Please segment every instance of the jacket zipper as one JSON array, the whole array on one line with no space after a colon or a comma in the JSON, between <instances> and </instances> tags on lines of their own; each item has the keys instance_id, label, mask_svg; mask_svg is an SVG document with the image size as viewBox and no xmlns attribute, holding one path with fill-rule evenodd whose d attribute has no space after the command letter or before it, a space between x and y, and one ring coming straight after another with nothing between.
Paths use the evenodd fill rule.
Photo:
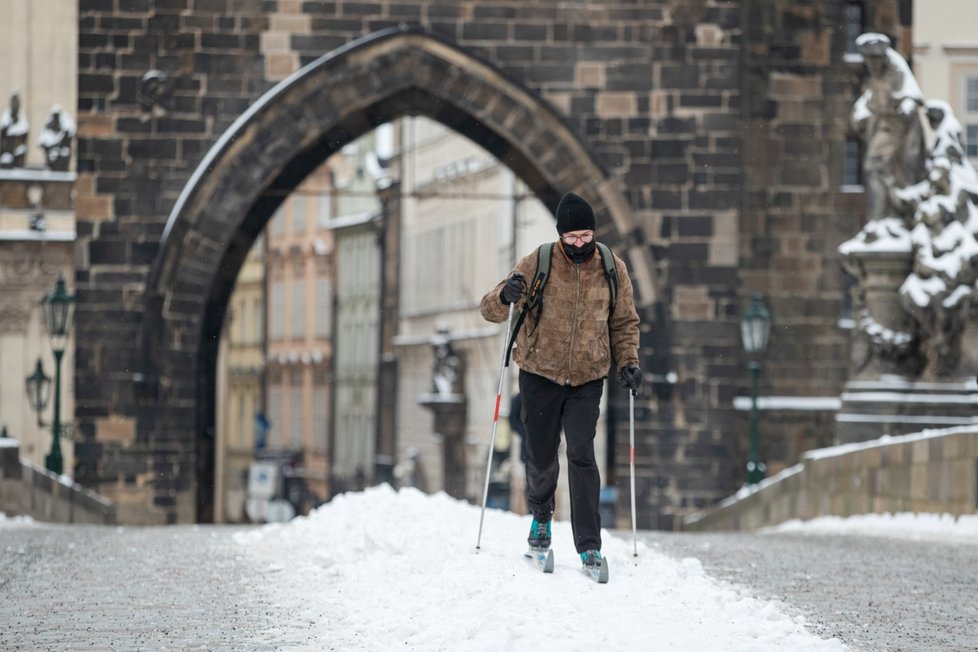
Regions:
<instances>
[{"instance_id":1,"label":"jacket zipper","mask_svg":"<svg viewBox=\"0 0 978 652\"><path fill-rule=\"evenodd\" d=\"M572 374L574 348L574 344L576 337L577 324L578 324L577 316L580 305L581 279L581 274L580 265L575 265L577 276L577 290L575 300L575 311L573 317L573 326L568 357L568 377L564 383L570 385L570 377Z\"/></svg>"}]
</instances>

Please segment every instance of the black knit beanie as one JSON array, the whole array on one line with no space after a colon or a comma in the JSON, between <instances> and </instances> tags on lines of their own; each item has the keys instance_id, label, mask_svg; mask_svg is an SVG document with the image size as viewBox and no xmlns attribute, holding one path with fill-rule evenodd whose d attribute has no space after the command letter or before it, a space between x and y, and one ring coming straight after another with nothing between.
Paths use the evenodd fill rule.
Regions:
<instances>
[{"instance_id":1,"label":"black knit beanie","mask_svg":"<svg viewBox=\"0 0 978 652\"><path fill-rule=\"evenodd\" d=\"M561 198L556 211L556 226L559 234L575 231L586 230L594 230L596 226L594 214L590 205L580 196L569 191Z\"/></svg>"}]
</instances>

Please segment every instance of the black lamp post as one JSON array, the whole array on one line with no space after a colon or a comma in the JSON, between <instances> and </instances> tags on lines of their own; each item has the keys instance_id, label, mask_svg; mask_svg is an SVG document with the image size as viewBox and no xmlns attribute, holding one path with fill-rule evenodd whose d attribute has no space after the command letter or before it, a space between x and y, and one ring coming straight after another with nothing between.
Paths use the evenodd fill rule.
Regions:
<instances>
[{"instance_id":1,"label":"black lamp post","mask_svg":"<svg viewBox=\"0 0 978 652\"><path fill-rule=\"evenodd\" d=\"M61 422L60 417L61 377L61 362L65 351L73 317L75 297L67 293L63 276L59 274L54 290L45 296L41 303L44 309L45 320L55 359L56 370L54 390L54 408L52 426L52 447L45 464L47 469L59 475L63 472L63 461L60 445Z\"/></svg>"},{"instance_id":2,"label":"black lamp post","mask_svg":"<svg viewBox=\"0 0 978 652\"><path fill-rule=\"evenodd\" d=\"M764 304L763 295L754 292L751 297L750 304L741 317L741 333L743 346L750 359L749 366L752 375L750 441L749 458L747 464L747 485L753 485L765 478L766 466L759 458L758 442L759 432L757 398L761 367L759 359L767 347L770 331L771 316Z\"/></svg>"},{"instance_id":3,"label":"black lamp post","mask_svg":"<svg viewBox=\"0 0 978 652\"><path fill-rule=\"evenodd\" d=\"M31 375L27 376L25 383L29 402L31 409L36 412L38 426L43 426L42 413L46 406L50 398L51 378L45 374L42 365L42 360L38 357L34 371Z\"/></svg>"}]
</instances>

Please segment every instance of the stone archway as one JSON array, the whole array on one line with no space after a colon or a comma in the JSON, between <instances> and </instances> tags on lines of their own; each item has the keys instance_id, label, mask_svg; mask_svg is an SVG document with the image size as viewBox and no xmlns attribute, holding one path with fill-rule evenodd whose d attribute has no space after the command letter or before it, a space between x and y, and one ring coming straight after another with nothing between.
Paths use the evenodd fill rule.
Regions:
<instances>
[{"instance_id":1,"label":"stone archway","mask_svg":"<svg viewBox=\"0 0 978 652\"><path fill-rule=\"evenodd\" d=\"M635 276L636 300L647 307L657 300L649 249L630 240L638 230L622 192L560 115L537 95L509 79L490 64L441 39L416 29L390 29L363 37L316 60L266 93L225 132L196 169L170 214L147 286L140 348L142 359L137 377L138 437L154 450L156 504L168 511L167 521L193 520L201 473L206 473L207 428L213 423L213 386L217 344L226 305L238 271L251 245L282 200L312 170L342 146L383 123L403 115L423 115L439 121L484 147L513 170L552 211L563 192L574 190L590 200L598 217L599 237L627 256Z\"/></svg>"}]
</instances>

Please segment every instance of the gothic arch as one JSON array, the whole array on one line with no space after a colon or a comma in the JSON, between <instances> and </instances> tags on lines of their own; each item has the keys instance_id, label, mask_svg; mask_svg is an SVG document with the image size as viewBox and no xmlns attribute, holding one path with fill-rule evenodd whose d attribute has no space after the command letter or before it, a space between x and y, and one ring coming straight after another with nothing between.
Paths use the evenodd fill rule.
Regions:
<instances>
[{"instance_id":1,"label":"gothic arch","mask_svg":"<svg viewBox=\"0 0 978 652\"><path fill-rule=\"evenodd\" d=\"M487 149L516 173L552 212L563 193L572 189L591 201L598 219L600 237L627 257L635 278L636 300L648 308L658 301L649 249L636 239L639 230L619 186L559 114L538 95L510 79L492 65L445 41L417 29L390 29L362 37L314 61L271 89L234 122L199 164L170 213L147 285L141 345L143 360L137 378L137 397L142 406L137 429L142 440L187 441L207 422L204 409L208 360L214 357L224 310L238 271L250 247L279 204L306 175L345 144L401 115L425 115L450 127ZM184 490L195 481L186 476L169 489Z\"/></svg>"}]
</instances>

